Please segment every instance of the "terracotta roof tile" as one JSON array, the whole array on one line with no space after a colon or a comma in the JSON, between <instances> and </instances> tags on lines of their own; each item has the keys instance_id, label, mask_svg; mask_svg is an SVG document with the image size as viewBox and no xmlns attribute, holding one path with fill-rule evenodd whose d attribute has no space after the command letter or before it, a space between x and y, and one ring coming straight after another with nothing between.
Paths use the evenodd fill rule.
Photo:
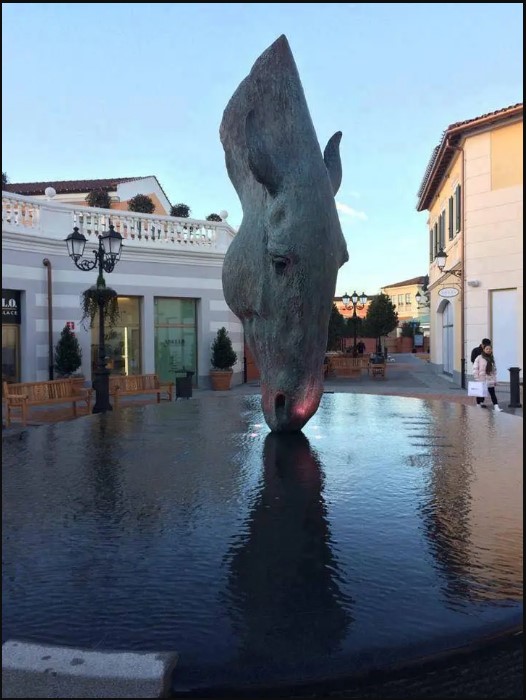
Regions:
<instances>
[{"instance_id":1,"label":"terracotta roof tile","mask_svg":"<svg viewBox=\"0 0 526 700\"><path fill-rule=\"evenodd\" d=\"M412 285L423 285L426 280L426 276L419 276L404 281L386 285L383 286L382 289Z\"/></svg>"},{"instance_id":2,"label":"terracotta roof tile","mask_svg":"<svg viewBox=\"0 0 526 700\"><path fill-rule=\"evenodd\" d=\"M4 191L27 196L36 195L43 195L46 187L53 187L58 194L73 193L82 193L89 192L95 189L100 189L108 191L112 191L116 189L118 184L144 179L144 177L128 177L126 178L117 178L86 180L56 181L25 183L9 183L3 187Z\"/></svg>"}]
</instances>

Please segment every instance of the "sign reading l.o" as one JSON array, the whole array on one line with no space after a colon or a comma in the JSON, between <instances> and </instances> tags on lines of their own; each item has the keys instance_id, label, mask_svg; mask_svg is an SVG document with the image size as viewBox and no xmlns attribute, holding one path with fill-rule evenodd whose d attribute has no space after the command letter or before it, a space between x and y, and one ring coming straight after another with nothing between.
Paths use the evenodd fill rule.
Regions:
<instances>
[{"instance_id":1,"label":"sign reading l.o","mask_svg":"<svg viewBox=\"0 0 526 700\"><path fill-rule=\"evenodd\" d=\"M21 324L21 306L20 301L21 291L2 289L2 323Z\"/></svg>"}]
</instances>

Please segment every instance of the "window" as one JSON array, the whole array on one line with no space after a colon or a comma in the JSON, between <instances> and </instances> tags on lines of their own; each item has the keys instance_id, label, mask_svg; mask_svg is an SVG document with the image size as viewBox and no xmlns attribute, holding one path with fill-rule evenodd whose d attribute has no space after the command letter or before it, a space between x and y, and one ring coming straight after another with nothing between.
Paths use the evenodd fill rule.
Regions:
<instances>
[{"instance_id":1,"label":"window","mask_svg":"<svg viewBox=\"0 0 526 700\"><path fill-rule=\"evenodd\" d=\"M140 297L118 297L119 318L115 327L105 329L105 341L107 366L111 374L118 375L140 375L142 370L141 355L140 310ZM91 350L92 372L96 369L98 354L98 315L97 313L92 329L92 339Z\"/></svg>"},{"instance_id":2,"label":"window","mask_svg":"<svg viewBox=\"0 0 526 700\"><path fill-rule=\"evenodd\" d=\"M405 304L407 305L411 305L411 295L410 293L406 293L405 296Z\"/></svg>"},{"instance_id":3,"label":"window","mask_svg":"<svg viewBox=\"0 0 526 700\"><path fill-rule=\"evenodd\" d=\"M455 221L455 232L458 233L461 227L461 187L459 183L455 190L455 210L456 214Z\"/></svg>"},{"instance_id":4,"label":"window","mask_svg":"<svg viewBox=\"0 0 526 700\"><path fill-rule=\"evenodd\" d=\"M440 248L439 245L438 224L439 223L435 222L434 227L434 245L435 257L439 250Z\"/></svg>"},{"instance_id":5,"label":"window","mask_svg":"<svg viewBox=\"0 0 526 700\"><path fill-rule=\"evenodd\" d=\"M398 297L398 305L400 306L404 305L404 298L403 294L399 294Z\"/></svg>"},{"instance_id":6,"label":"window","mask_svg":"<svg viewBox=\"0 0 526 700\"><path fill-rule=\"evenodd\" d=\"M438 224L439 226L439 249L445 249L445 223L446 213L444 209L440 215Z\"/></svg>"},{"instance_id":7,"label":"window","mask_svg":"<svg viewBox=\"0 0 526 700\"><path fill-rule=\"evenodd\" d=\"M430 262L433 262L434 258L434 244L433 233L433 229L432 227L429 231L429 258Z\"/></svg>"},{"instance_id":8,"label":"window","mask_svg":"<svg viewBox=\"0 0 526 700\"><path fill-rule=\"evenodd\" d=\"M155 328L155 363L156 373L161 381L173 381L176 376L183 376L186 371L197 373L197 329L196 318L197 300L193 299L173 298L154 298L155 314L154 318Z\"/></svg>"},{"instance_id":9,"label":"window","mask_svg":"<svg viewBox=\"0 0 526 700\"><path fill-rule=\"evenodd\" d=\"M448 223L448 236L449 240L452 240L454 236L454 223L453 219L454 215L454 201L453 197L450 197L449 200Z\"/></svg>"},{"instance_id":10,"label":"window","mask_svg":"<svg viewBox=\"0 0 526 700\"><path fill-rule=\"evenodd\" d=\"M20 329L18 325L2 323L2 381L13 382L20 382Z\"/></svg>"}]
</instances>

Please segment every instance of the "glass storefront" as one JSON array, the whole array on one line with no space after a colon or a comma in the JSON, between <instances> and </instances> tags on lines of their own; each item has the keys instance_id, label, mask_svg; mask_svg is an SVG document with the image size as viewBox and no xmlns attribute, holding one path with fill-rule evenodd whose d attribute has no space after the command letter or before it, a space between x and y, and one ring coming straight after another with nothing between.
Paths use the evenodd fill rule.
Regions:
<instances>
[{"instance_id":1,"label":"glass storefront","mask_svg":"<svg viewBox=\"0 0 526 700\"><path fill-rule=\"evenodd\" d=\"M20 382L20 365L19 361L20 355L20 327L17 325L8 325L2 324L2 381L13 382Z\"/></svg>"},{"instance_id":2,"label":"glass storefront","mask_svg":"<svg viewBox=\"0 0 526 700\"><path fill-rule=\"evenodd\" d=\"M21 292L17 290L2 289L2 380L13 383L20 382L20 325L22 321L21 314Z\"/></svg>"},{"instance_id":3,"label":"glass storefront","mask_svg":"<svg viewBox=\"0 0 526 700\"><path fill-rule=\"evenodd\" d=\"M155 371L161 381L173 381L178 376L186 376L186 371L194 372L194 382L197 377L197 327L196 320L197 300L193 299L169 298L158 298L154 299L155 309L154 321L155 325Z\"/></svg>"},{"instance_id":4,"label":"glass storefront","mask_svg":"<svg viewBox=\"0 0 526 700\"><path fill-rule=\"evenodd\" d=\"M141 346L140 298L118 296L119 318L117 325L109 329L105 328L105 339L107 366L111 374L124 375L137 375L142 373ZM95 370L98 356L98 315L97 313L91 332L92 343L91 350L92 373Z\"/></svg>"}]
</instances>

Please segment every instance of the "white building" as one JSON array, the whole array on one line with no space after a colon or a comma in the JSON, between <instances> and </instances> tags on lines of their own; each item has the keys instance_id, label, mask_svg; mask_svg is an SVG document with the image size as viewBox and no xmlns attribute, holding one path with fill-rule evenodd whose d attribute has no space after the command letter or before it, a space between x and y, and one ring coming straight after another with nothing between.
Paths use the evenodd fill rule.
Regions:
<instances>
[{"instance_id":1,"label":"white building","mask_svg":"<svg viewBox=\"0 0 526 700\"><path fill-rule=\"evenodd\" d=\"M64 325L73 327L82 348L83 358L81 370L87 381L91 380L98 350L98 329L81 326L81 293L96 282L97 269L87 272L78 269L68 255L65 240L76 225L87 238L85 257L93 260L93 251L98 245L97 235L108 229L110 221L123 237L123 253L113 272L105 275L107 286L114 288L119 296L120 319L118 325L106 333L108 366L112 372L132 374L157 373L162 380L174 380L176 369L195 371L194 384L208 387L212 342L218 329L226 326L238 356L232 384L243 382L243 335L241 323L228 308L223 297L221 277L223 259L235 232L224 220L219 222L96 208L2 192L2 379L13 381L37 381L50 379L54 349Z\"/></svg>"}]
</instances>

